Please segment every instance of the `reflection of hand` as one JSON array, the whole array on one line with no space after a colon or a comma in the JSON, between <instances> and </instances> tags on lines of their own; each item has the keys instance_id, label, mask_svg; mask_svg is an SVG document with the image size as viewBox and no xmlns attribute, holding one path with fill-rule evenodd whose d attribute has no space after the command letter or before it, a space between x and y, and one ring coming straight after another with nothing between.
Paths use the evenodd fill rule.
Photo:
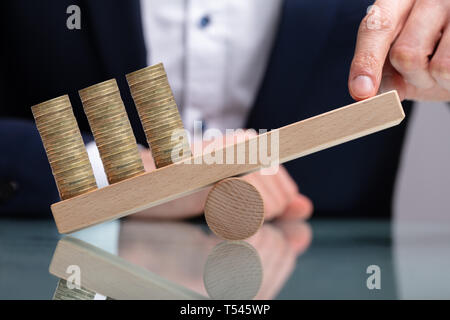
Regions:
<instances>
[{"instance_id":1,"label":"reflection of hand","mask_svg":"<svg viewBox=\"0 0 450 320\"><path fill-rule=\"evenodd\" d=\"M119 255L131 262L146 268L167 279L189 288L203 295L207 295L203 282L204 266L211 251L221 240L211 234L207 234L198 226L189 223L173 222L139 222L131 220L124 220L122 224L119 241ZM260 256L263 269L263 281L259 292L256 298L264 299L273 298L284 284L295 266L297 257L305 251L311 242L312 235L309 226L305 223L298 221L292 223L282 222L275 224L265 224L258 233L249 240Z\"/></svg>"},{"instance_id":2,"label":"reflection of hand","mask_svg":"<svg viewBox=\"0 0 450 320\"><path fill-rule=\"evenodd\" d=\"M450 0L429 1L425 0L377 0L360 25L355 53L350 72L349 83L349 89L352 96L358 100L375 95L379 91L398 90L401 99L450 101L450 30L449 26L450 10Z\"/></svg>"},{"instance_id":3,"label":"reflection of hand","mask_svg":"<svg viewBox=\"0 0 450 320\"><path fill-rule=\"evenodd\" d=\"M305 196L299 193L298 188L295 182L284 167L281 165L278 171L275 175L261 175L258 171L244 176L244 179L253 184L260 193L264 201L265 213L265 219L271 219L277 217L292 219L306 219L312 214L313 208L311 200ZM140 213L133 215L133 217L173 218L185 218L200 215L203 211L205 202L210 188L208 188L192 194L146 210ZM145 171L151 171L156 169L154 163L150 150L142 150L141 155L144 163Z\"/></svg>"},{"instance_id":4,"label":"reflection of hand","mask_svg":"<svg viewBox=\"0 0 450 320\"><path fill-rule=\"evenodd\" d=\"M263 280L260 290L254 299L271 299L275 298L284 285L295 268L297 263L297 258L305 252L309 246L312 240L312 232L310 227L307 223L299 221L293 222L281 221L274 224L265 224L259 232L249 239L249 243L251 243L259 253L263 267Z\"/></svg>"}]
</instances>

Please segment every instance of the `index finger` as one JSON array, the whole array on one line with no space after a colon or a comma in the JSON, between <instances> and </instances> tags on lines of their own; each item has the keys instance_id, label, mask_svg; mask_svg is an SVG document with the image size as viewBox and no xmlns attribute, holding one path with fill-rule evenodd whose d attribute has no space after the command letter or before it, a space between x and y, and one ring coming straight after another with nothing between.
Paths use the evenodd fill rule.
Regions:
<instances>
[{"instance_id":1,"label":"index finger","mask_svg":"<svg viewBox=\"0 0 450 320\"><path fill-rule=\"evenodd\" d=\"M402 27L406 18L412 7L414 0L377 0L373 6L369 7L367 14L360 24L355 51L350 71L348 84L350 93L355 100L359 100L374 96L377 92L380 84L383 66L392 43Z\"/></svg>"}]
</instances>

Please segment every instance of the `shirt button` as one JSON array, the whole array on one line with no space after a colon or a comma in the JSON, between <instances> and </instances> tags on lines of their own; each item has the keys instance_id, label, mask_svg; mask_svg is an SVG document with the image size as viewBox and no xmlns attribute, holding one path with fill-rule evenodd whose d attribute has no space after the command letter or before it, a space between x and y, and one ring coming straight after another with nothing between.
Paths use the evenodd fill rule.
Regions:
<instances>
[{"instance_id":1,"label":"shirt button","mask_svg":"<svg viewBox=\"0 0 450 320\"><path fill-rule=\"evenodd\" d=\"M211 19L209 15L207 15L203 16L200 20L199 25L200 28L205 28L210 24L211 20Z\"/></svg>"}]
</instances>

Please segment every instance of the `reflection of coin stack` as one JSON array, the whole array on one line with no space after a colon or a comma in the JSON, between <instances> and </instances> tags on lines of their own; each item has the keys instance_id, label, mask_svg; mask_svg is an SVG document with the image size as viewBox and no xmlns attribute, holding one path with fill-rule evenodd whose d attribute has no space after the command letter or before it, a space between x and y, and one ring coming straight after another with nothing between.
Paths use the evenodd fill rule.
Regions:
<instances>
[{"instance_id":1,"label":"reflection of coin stack","mask_svg":"<svg viewBox=\"0 0 450 320\"><path fill-rule=\"evenodd\" d=\"M32 111L51 166L52 170L60 195L63 200L88 192L97 188L91 165L75 118L72 109L68 95L65 95L31 107Z\"/></svg>"},{"instance_id":2,"label":"reflection of coin stack","mask_svg":"<svg viewBox=\"0 0 450 320\"><path fill-rule=\"evenodd\" d=\"M72 288L68 288L67 285L67 281L65 280L60 280L55 291L53 298L53 300L94 300L96 293L92 291L86 289L82 287L78 288L74 287Z\"/></svg>"},{"instance_id":3,"label":"reflection of coin stack","mask_svg":"<svg viewBox=\"0 0 450 320\"><path fill-rule=\"evenodd\" d=\"M137 175L144 172L143 164L139 153L134 135L124 106L119 91L116 81L112 79L79 91L79 94L99 151L108 180L111 184Z\"/></svg>"},{"instance_id":4,"label":"reflection of coin stack","mask_svg":"<svg viewBox=\"0 0 450 320\"><path fill-rule=\"evenodd\" d=\"M147 140L151 148L153 157L157 168L163 167L191 156L190 148L180 115L167 78L163 65L160 64L142 69L127 75L127 80L145 132Z\"/></svg>"}]
</instances>

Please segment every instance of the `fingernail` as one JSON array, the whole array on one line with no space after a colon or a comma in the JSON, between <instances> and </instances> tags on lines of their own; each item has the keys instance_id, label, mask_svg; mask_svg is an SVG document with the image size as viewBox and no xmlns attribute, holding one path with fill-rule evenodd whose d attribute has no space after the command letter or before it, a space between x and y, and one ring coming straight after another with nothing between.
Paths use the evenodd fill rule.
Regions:
<instances>
[{"instance_id":1,"label":"fingernail","mask_svg":"<svg viewBox=\"0 0 450 320\"><path fill-rule=\"evenodd\" d=\"M368 97L372 94L374 89L374 85L370 77L362 75L361 75L359 76L358 76L352 80L352 94L358 97L359 98L364 98Z\"/></svg>"}]
</instances>

